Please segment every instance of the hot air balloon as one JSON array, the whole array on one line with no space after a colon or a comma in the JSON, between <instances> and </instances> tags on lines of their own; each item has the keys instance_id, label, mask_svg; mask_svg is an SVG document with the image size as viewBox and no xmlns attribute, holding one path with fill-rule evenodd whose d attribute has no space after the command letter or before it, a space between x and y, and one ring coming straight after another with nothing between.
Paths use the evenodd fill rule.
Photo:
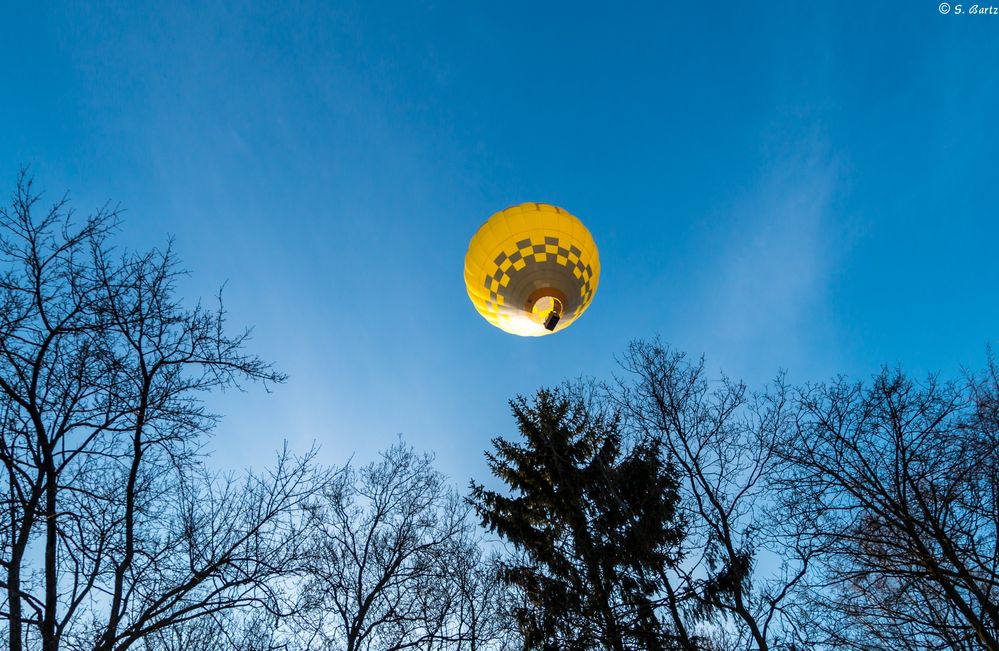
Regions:
<instances>
[{"instance_id":1,"label":"hot air balloon","mask_svg":"<svg viewBox=\"0 0 999 651\"><path fill-rule=\"evenodd\" d=\"M465 280L467 292L475 308L488 322L509 333L524 336L543 336L565 329L581 315L589 305L597 288L600 268L597 248L589 232L579 219L559 207L542 203L524 203L496 213L481 226L472 238L465 259Z\"/></svg>"}]
</instances>

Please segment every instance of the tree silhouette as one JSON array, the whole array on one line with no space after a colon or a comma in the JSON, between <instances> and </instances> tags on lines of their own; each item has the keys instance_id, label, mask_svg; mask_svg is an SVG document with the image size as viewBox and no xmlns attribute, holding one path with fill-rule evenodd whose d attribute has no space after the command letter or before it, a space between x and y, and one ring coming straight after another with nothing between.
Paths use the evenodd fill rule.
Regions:
<instances>
[{"instance_id":1,"label":"tree silhouette","mask_svg":"<svg viewBox=\"0 0 999 651\"><path fill-rule=\"evenodd\" d=\"M199 401L204 392L237 385L242 381L278 382L284 378L258 358L243 352L247 334L227 335L222 308L184 307L173 291L179 272L170 250L116 254L106 240L117 224L117 212L107 209L77 221L62 201L41 214L31 183L22 173L9 208L0 209L0 462L5 481L0 483L0 617L10 651L73 649L120 651L164 629L252 604L274 616L281 611L281 600L272 580L281 576L300 552L295 512L311 494L313 475L306 461L282 455L273 471L239 480L210 474L201 463L202 438L217 420Z\"/></svg>"},{"instance_id":2,"label":"tree silhouette","mask_svg":"<svg viewBox=\"0 0 999 651\"><path fill-rule=\"evenodd\" d=\"M789 511L798 524L799 537L820 551L801 604L803 625L812 643L847 649L999 649L999 422L996 418L998 377L994 363L984 376L948 383L932 377L919 383L897 370L883 370L870 385L843 380L802 388L797 429L779 452L787 463L785 479Z\"/></svg>"},{"instance_id":3,"label":"tree silhouette","mask_svg":"<svg viewBox=\"0 0 999 651\"><path fill-rule=\"evenodd\" d=\"M684 523L677 515L677 482L672 468L664 464L655 441L641 442L630 446L623 440L616 414L593 412L577 390L540 390L532 404L522 397L510 403L523 439L522 443L496 438L487 457L492 473L506 485L509 493L496 492L473 482L470 500L485 526L514 545L517 554L503 563L502 577L521 592L525 601L516 613L528 649L644 649L695 648L695 642L682 627L674 627L668 614L663 620L662 576L680 560L675 552L684 535Z\"/></svg>"},{"instance_id":4,"label":"tree silhouette","mask_svg":"<svg viewBox=\"0 0 999 651\"><path fill-rule=\"evenodd\" d=\"M694 360L656 340L632 342L620 361L626 374L609 392L610 399L626 416L626 427L638 429L639 436L655 440L679 475L680 507L688 526L683 563L671 579L679 591L695 593L700 606L689 614L694 621L710 619L719 613L732 618L733 623L717 633L737 648L764 651L782 646L792 635L791 626L783 610L806 572L812 549L798 540L781 535L784 523L780 519L779 457L775 451L793 429L794 413L787 387L780 380L768 391L753 395L744 384L723 377L715 383L708 380L703 360ZM763 552L777 559L764 572L756 567Z\"/></svg>"},{"instance_id":5,"label":"tree silhouette","mask_svg":"<svg viewBox=\"0 0 999 651\"><path fill-rule=\"evenodd\" d=\"M385 451L378 461L356 469L348 464L322 492L308 521L310 553L305 563L297 630L299 649L342 649L346 651L397 651L408 649L471 651L502 648L494 643L506 632L498 629L500 597L472 530L467 507L432 462L432 458L400 442Z\"/></svg>"}]
</instances>

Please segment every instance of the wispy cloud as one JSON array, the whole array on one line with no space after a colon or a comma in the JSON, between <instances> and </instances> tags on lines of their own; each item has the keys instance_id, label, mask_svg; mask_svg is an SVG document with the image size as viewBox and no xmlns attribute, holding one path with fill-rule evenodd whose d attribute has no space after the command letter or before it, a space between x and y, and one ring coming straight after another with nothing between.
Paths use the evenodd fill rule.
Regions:
<instances>
[{"instance_id":1,"label":"wispy cloud","mask_svg":"<svg viewBox=\"0 0 999 651\"><path fill-rule=\"evenodd\" d=\"M831 205L837 186L836 165L817 154L811 153L781 162L766 176L759 190L737 200L718 220L725 226L714 231L716 236L695 302L701 316L699 340L710 355L734 372L769 374L824 349L828 332L827 290L833 280L840 244Z\"/></svg>"}]
</instances>

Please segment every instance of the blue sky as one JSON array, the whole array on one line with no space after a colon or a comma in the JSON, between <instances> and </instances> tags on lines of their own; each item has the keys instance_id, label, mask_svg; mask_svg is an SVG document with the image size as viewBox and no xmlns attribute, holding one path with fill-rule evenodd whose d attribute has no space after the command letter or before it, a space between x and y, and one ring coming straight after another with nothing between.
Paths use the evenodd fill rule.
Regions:
<instances>
[{"instance_id":1,"label":"blue sky","mask_svg":"<svg viewBox=\"0 0 999 651\"><path fill-rule=\"evenodd\" d=\"M110 200L127 208L121 243L142 248L162 245L170 235L191 276L182 289L188 297L210 296L223 281L232 323L255 326L254 349L292 377L272 393L229 394L214 401L227 417L213 443L220 466L263 466L285 438L298 450L318 439L326 460L367 459L401 433L416 446L436 451L442 468L460 482L485 471L480 454L494 435L513 433L506 400L580 374L609 378L628 340L659 334L680 349L707 356L709 366L758 385L784 367L793 380L820 380L838 372L864 378L884 363L900 363L917 373L982 365L986 343L999 340L999 200L999 16L941 15L934 1L872 3L633 3L621 9L605 3L147 3L147 7L5 2L0 17L0 178L9 193L19 166L27 164L52 199L68 191L76 210L87 211ZM603 277L586 316L558 336L522 340L489 327L465 297L461 270L468 239L492 212L522 201L545 201L569 209L588 225L600 249Z\"/></svg>"}]
</instances>

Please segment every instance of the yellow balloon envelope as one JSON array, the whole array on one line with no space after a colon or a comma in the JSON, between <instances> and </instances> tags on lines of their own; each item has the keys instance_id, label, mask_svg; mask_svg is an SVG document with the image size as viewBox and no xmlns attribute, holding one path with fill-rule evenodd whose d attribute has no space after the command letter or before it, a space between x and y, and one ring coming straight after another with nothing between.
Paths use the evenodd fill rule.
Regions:
<instances>
[{"instance_id":1,"label":"yellow balloon envelope","mask_svg":"<svg viewBox=\"0 0 999 651\"><path fill-rule=\"evenodd\" d=\"M590 233L578 219L561 208L543 203L524 203L496 213L480 227L471 240L465 259L465 281L468 294L475 308L487 321L506 332L522 336L542 336L565 329L587 309L596 290L600 271L597 248Z\"/></svg>"}]
</instances>

